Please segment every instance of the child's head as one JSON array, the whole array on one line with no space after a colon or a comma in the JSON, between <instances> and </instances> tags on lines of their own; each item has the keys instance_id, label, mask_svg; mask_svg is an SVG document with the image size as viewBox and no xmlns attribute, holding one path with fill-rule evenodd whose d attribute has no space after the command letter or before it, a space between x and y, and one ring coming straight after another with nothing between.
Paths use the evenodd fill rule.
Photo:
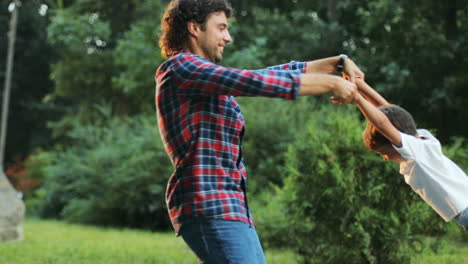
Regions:
<instances>
[{"instance_id":1,"label":"child's head","mask_svg":"<svg viewBox=\"0 0 468 264\"><path fill-rule=\"evenodd\" d=\"M416 136L417 134L415 123L413 118L409 112L400 107L392 104L379 107L378 109L382 111L387 117L396 129L406 134ZM394 150L392 146L390 141L380 133L374 125L367 121L367 125L363 133L363 138L365 146L370 150L376 152L380 154L387 154L383 151L390 151Z\"/></svg>"}]
</instances>

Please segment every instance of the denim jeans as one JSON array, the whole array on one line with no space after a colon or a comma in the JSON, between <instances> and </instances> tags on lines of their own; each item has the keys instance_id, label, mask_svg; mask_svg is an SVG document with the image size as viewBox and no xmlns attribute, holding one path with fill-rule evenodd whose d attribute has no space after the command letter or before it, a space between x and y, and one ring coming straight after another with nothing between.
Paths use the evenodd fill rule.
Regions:
<instances>
[{"instance_id":1,"label":"denim jeans","mask_svg":"<svg viewBox=\"0 0 468 264\"><path fill-rule=\"evenodd\" d=\"M254 227L251 227L244 222L223 220L206 220L194 223L184 224L180 230L180 234L186 243L199 259L200 263L209 264L264 264L266 263L262 247Z\"/></svg>"},{"instance_id":2,"label":"denim jeans","mask_svg":"<svg viewBox=\"0 0 468 264\"><path fill-rule=\"evenodd\" d=\"M455 219L456 223L460 225L461 227L462 225L467 232L468 230L468 208L465 209L465 210L460 213L457 219Z\"/></svg>"}]
</instances>

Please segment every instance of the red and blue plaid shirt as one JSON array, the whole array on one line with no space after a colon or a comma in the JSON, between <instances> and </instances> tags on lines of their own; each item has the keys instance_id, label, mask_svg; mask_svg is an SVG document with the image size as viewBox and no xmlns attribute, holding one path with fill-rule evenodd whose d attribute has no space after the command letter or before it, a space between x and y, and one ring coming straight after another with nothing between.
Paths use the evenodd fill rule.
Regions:
<instances>
[{"instance_id":1,"label":"red and blue plaid shirt","mask_svg":"<svg viewBox=\"0 0 468 264\"><path fill-rule=\"evenodd\" d=\"M300 73L305 72L306 62L292 62L259 70L243 70L219 66L197 55L182 52L170 58L159 67L156 73L156 103L159 131L166 150L175 168L169 180L166 191L166 200L170 218L177 234L182 224L199 219L221 219L242 221L252 226L253 221L249 212L246 195L247 174L243 162L241 146L245 123L244 118L234 96L253 96L276 97L293 100L297 95L300 84Z\"/></svg>"}]
</instances>

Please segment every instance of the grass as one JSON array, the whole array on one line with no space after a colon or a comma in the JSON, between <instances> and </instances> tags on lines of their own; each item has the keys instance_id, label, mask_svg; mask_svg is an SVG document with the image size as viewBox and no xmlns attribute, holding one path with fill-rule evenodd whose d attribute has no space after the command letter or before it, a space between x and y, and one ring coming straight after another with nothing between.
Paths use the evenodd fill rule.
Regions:
<instances>
[{"instance_id":1,"label":"grass","mask_svg":"<svg viewBox=\"0 0 468 264\"><path fill-rule=\"evenodd\" d=\"M411 264L468 264L468 233L462 233L457 226L456 231L443 239L427 238L427 237L423 240L425 245L423 251L412 258Z\"/></svg>"},{"instance_id":2,"label":"grass","mask_svg":"<svg viewBox=\"0 0 468 264\"><path fill-rule=\"evenodd\" d=\"M172 232L164 233L156 233L134 230L124 230L67 224L63 222L27 219L24 227L25 241L0 244L0 263L5 264L112 264L171 264L197 263L193 254L186 246L181 238L176 238ZM424 238L425 247L423 251L413 256L411 264L468 263L468 240L462 241L465 237L456 230L443 240L436 240L432 238ZM270 250L265 252L268 264L282 263L295 264L297 258L292 252L285 250Z\"/></svg>"},{"instance_id":3,"label":"grass","mask_svg":"<svg viewBox=\"0 0 468 264\"><path fill-rule=\"evenodd\" d=\"M134 230L124 230L67 224L63 222L27 219L24 226L25 241L0 244L0 264L7 264L138 264L183 264L188 263L193 264L197 262L193 254L184 243L182 238L176 238L173 232L163 233L156 233ZM266 256L268 263L291 263L295 256L289 251L267 251Z\"/></svg>"}]
</instances>

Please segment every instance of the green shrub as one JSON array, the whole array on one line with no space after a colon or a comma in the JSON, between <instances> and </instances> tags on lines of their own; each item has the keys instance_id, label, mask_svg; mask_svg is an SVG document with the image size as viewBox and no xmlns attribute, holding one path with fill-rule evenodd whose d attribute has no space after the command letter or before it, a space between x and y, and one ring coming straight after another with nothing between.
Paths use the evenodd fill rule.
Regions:
<instances>
[{"instance_id":1,"label":"green shrub","mask_svg":"<svg viewBox=\"0 0 468 264\"><path fill-rule=\"evenodd\" d=\"M465 174L468 170L468 148L466 143L467 143L465 139L460 137L454 137L456 138L452 138L451 144L444 146L443 150L446 155L456 163L459 167L465 171Z\"/></svg>"},{"instance_id":2,"label":"green shrub","mask_svg":"<svg viewBox=\"0 0 468 264\"><path fill-rule=\"evenodd\" d=\"M255 222L255 226L261 241L263 248L267 250L274 248L294 248L294 244L291 240L295 239L294 235L292 232L291 225L294 221L292 215L288 213L287 205L285 200L286 196L282 195L284 189L276 187L272 190L268 190L254 196L254 199L249 200L251 203L251 210L253 214Z\"/></svg>"},{"instance_id":3,"label":"green shrub","mask_svg":"<svg viewBox=\"0 0 468 264\"><path fill-rule=\"evenodd\" d=\"M351 106L340 107L323 104L310 107L310 118L301 126L295 128L295 138L286 155L286 177L284 189L278 190L271 200L272 204L260 208L256 213L257 223L272 222L263 229L260 224L257 229L267 245L276 245L273 241L282 235L281 245L293 248L303 257L305 263L408 263L409 257L399 250L402 244L412 245L415 241L411 225L423 224L423 220L432 213L430 209L411 189L399 174L397 165L386 162L363 146L361 136L364 125L359 121L358 112ZM288 219L288 225L280 225L275 229L276 220ZM265 215L269 215L274 218L266 221ZM272 209L281 211L273 213Z\"/></svg>"},{"instance_id":4,"label":"green shrub","mask_svg":"<svg viewBox=\"0 0 468 264\"><path fill-rule=\"evenodd\" d=\"M254 195L277 186L282 186L284 172L282 171L285 165L285 154L289 145L293 142L296 135L295 129L308 117L307 109L313 100L313 98L300 98L296 101L292 102L279 99L263 98L240 98L239 103L246 119L246 128L245 135L243 139L243 156L247 168L249 181L248 188L249 195Z\"/></svg>"},{"instance_id":5,"label":"green shrub","mask_svg":"<svg viewBox=\"0 0 468 264\"><path fill-rule=\"evenodd\" d=\"M153 115L120 118L116 117L89 125L80 125L76 123L73 129L69 131L68 136L73 144L66 147L56 147L52 151L40 153L36 157L37 162L30 169L31 177L43 178L44 186L37 192L36 199L30 203L41 216L61 218L74 222L107 225L124 226L157 229L167 228L169 224L165 204L164 192L167 181L172 171L172 166L164 150L156 128L156 119Z\"/></svg>"}]
</instances>

